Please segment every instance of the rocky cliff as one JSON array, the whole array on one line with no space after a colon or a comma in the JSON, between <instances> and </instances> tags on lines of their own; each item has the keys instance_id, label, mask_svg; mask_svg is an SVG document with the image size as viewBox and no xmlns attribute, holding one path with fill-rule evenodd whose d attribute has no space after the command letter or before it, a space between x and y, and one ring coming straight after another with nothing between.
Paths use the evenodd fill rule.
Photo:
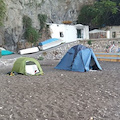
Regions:
<instances>
[{"instance_id":1,"label":"rocky cliff","mask_svg":"<svg viewBox=\"0 0 120 120\"><path fill-rule=\"evenodd\" d=\"M23 41L22 37L23 35L23 23L22 19L24 15L25 15L29 16L32 20L32 26L39 30L40 28L40 24L38 20L38 14L43 14L47 15L47 22L52 23L61 23L64 21L70 21L75 22L77 19L78 14L81 8L84 4L91 4L96 0L4 0L7 8L5 21L4 23L4 27L1 27L0 30L0 44L9 50L14 51L16 51L18 46L18 42Z\"/></svg>"}]
</instances>

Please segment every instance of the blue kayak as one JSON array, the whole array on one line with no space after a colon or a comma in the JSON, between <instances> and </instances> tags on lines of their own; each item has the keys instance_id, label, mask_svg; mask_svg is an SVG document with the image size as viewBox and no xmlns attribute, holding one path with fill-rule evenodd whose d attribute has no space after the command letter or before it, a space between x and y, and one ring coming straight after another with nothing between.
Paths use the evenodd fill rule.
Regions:
<instances>
[{"instance_id":1,"label":"blue kayak","mask_svg":"<svg viewBox=\"0 0 120 120\"><path fill-rule=\"evenodd\" d=\"M3 56L7 55L14 54L13 52L6 50L1 50L1 55Z\"/></svg>"}]
</instances>

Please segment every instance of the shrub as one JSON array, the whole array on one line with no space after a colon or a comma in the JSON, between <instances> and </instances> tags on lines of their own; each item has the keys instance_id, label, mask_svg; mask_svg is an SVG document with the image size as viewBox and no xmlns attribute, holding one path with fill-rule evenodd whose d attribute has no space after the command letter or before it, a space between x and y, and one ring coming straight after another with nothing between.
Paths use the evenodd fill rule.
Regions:
<instances>
[{"instance_id":1,"label":"shrub","mask_svg":"<svg viewBox=\"0 0 120 120\"><path fill-rule=\"evenodd\" d=\"M32 26L32 20L27 16L23 16L23 24L25 28L27 28Z\"/></svg>"},{"instance_id":2,"label":"shrub","mask_svg":"<svg viewBox=\"0 0 120 120\"><path fill-rule=\"evenodd\" d=\"M47 52L44 52L42 53L44 57L45 56L47 55Z\"/></svg>"},{"instance_id":3,"label":"shrub","mask_svg":"<svg viewBox=\"0 0 120 120\"><path fill-rule=\"evenodd\" d=\"M92 45L92 41L90 39L88 42L89 45Z\"/></svg>"},{"instance_id":4,"label":"shrub","mask_svg":"<svg viewBox=\"0 0 120 120\"><path fill-rule=\"evenodd\" d=\"M38 40L39 36L39 35L35 28L31 27L30 27L26 29L25 34L25 38L29 41L27 42L35 43L35 45Z\"/></svg>"},{"instance_id":5,"label":"shrub","mask_svg":"<svg viewBox=\"0 0 120 120\"><path fill-rule=\"evenodd\" d=\"M25 27L25 31L24 36L26 40L27 38L27 41L32 43L36 44L37 40L38 42L39 34L36 29L32 27L32 20L27 16L23 16L23 26Z\"/></svg>"},{"instance_id":6,"label":"shrub","mask_svg":"<svg viewBox=\"0 0 120 120\"><path fill-rule=\"evenodd\" d=\"M40 23L41 29L42 30L45 26L46 21L47 19L47 15L43 14L38 14L38 18Z\"/></svg>"},{"instance_id":7,"label":"shrub","mask_svg":"<svg viewBox=\"0 0 120 120\"><path fill-rule=\"evenodd\" d=\"M37 59L39 60L43 60L45 58L41 56Z\"/></svg>"}]
</instances>

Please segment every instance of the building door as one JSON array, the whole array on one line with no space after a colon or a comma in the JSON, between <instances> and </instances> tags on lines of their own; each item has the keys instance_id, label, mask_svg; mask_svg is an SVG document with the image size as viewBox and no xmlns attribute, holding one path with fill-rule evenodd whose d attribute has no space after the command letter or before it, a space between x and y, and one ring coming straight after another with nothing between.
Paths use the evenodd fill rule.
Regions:
<instances>
[{"instance_id":1,"label":"building door","mask_svg":"<svg viewBox=\"0 0 120 120\"><path fill-rule=\"evenodd\" d=\"M112 32L112 38L116 38L116 32Z\"/></svg>"},{"instance_id":2,"label":"building door","mask_svg":"<svg viewBox=\"0 0 120 120\"><path fill-rule=\"evenodd\" d=\"M77 38L82 38L81 31L81 29L77 29Z\"/></svg>"}]
</instances>

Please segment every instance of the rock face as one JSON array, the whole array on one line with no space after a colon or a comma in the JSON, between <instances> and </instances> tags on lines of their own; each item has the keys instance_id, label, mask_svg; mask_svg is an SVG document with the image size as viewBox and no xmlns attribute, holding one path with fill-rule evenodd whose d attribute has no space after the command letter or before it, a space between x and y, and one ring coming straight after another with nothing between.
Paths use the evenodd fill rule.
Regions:
<instances>
[{"instance_id":1,"label":"rock face","mask_svg":"<svg viewBox=\"0 0 120 120\"><path fill-rule=\"evenodd\" d=\"M84 4L91 4L96 0L9 0L5 0L6 6L7 7L6 16L4 24L4 30L3 28L4 33L3 41L1 42L0 43L4 43L4 47L9 50L14 51L16 51L18 46L18 42L23 41L23 39L22 37L24 32L23 29L23 24L22 19L24 15L25 15L29 16L32 20L32 24L38 31L40 28L40 24L38 18L38 14L46 14L48 19L47 18L47 22L52 23L61 23L64 21L70 21L75 22L77 19L78 14L81 8ZM3 36L1 33L0 34L0 36ZM0 38L1 41L1 37Z\"/></svg>"}]
</instances>

